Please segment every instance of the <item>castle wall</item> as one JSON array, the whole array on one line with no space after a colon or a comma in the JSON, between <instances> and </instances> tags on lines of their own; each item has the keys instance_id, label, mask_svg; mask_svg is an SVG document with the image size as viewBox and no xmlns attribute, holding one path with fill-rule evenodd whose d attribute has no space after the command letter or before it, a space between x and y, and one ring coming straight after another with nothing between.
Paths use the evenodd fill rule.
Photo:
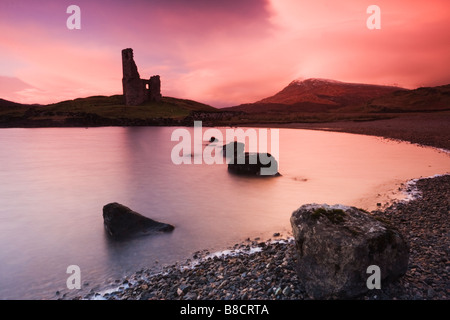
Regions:
<instances>
[{"instance_id":1,"label":"castle wall","mask_svg":"<svg viewBox=\"0 0 450 320\"><path fill-rule=\"evenodd\" d=\"M150 80L145 80L141 79L135 62L133 58L133 51L130 47L126 49L122 50L122 61L123 77L122 81L125 104L131 106L140 105L147 101L160 101L162 97L160 89L161 87L159 75L150 77Z\"/></svg>"},{"instance_id":2,"label":"castle wall","mask_svg":"<svg viewBox=\"0 0 450 320\"><path fill-rule=\"evenodd\" d=\"M160 76L158 75L150 77L149 83L148 96L148 97L150 101L160 101L162 97L161 93L161 89Z\"/></svg>"}]
</instances>

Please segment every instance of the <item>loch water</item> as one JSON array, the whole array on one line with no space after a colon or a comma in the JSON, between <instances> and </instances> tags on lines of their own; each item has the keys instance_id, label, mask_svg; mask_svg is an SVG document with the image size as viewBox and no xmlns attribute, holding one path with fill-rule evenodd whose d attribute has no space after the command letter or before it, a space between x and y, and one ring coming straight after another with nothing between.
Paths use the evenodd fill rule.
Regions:
<instances>
[{"instance_id":1,"label":"loch water","mask_svg":"<svg viewBox=\"0 0 450 320\"><path fill-rule=\"evenodd\" d=\"M279 177L264 178L240 176L229 173L226 164L174 164L171 157L173 148L180 142L171 140L175 127L105 127L101 128L66 128L0 129L0 299L57 299L64 293L83 296L93 289L99 290L142 268L150 268L185 260L197 251L205 249L212 251L225 249L248 238L269 239L276 231L287 237L290 233L289 217L294 210L305 203L321 203L350 205L372 210L380 203L403 197L398 190L401 184L411 179L447 173L450 167L450 155L435 149L377 137L320 131L289 129L267 129L279 131ZM111 202L119 202L146 216L175 226L174 232L121 241L110 240L103 228L102 207ZM80 266L82 289L69 290L65 284L69 276L66 272L69 265ZM201 147L216 148L218 153L225 142L226 136L210 145L206 133ZM193 128L182 128L193 135Z\"/></svg>"}]
</instances>

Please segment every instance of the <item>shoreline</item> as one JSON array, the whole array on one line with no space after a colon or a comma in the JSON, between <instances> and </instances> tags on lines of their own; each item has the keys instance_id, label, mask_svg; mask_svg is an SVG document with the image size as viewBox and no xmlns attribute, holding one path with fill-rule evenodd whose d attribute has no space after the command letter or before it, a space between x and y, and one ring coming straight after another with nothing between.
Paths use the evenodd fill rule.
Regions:
<instances>
[{"instance_id":1,"label":"shoreline","mask_svg":"<svg viewBox=\"0 0 450 320\"><path fill-rule=\"evenodd\" d=\"M248 239L222 251L211 253L206 250L194 253L190 259L170 265L162 266L158 272L150 268L140 270L127 277L115 281L116 287L94 292L72 299L104 300L311 300L299 287L299 280L294 268L295 256L293 239L274 232L273 237L263 241L258 238ZM450 173L441 175L411 180L404 184L404 191L410 196L403 200L393 202L387 209L370 211L372 215L387 220L398 228L410 244L410 258L407 274L379 290L370 291L354 300L450 300L450 260L448 260L450 238L449 206L450 192ZM428 212L431 207L433 214L423 214Z\"/></svg>"},{"instance_id":2,"label":"shoreline","mask_svg":"<svg viewBox=\"0 0 450 320\"><path fill-rule=\"evenodd\" d=\"M61 121L55 121L47 119L41 119L34 121L13 121L13 119L0 119L0 128L75 128L120 127L163 126L172 126L191 127L194 120L203 121L203 127L246 127L307 129L351 133L376 136L393 139L450 150L450 111L434 112L384 113L384 117L365 120L338 120L328 121L319 117L315 122L298 122L280 121L282 122L240 121L236 122L218 117L213 119L190 116L183 118L154 118L150 119L104 118L90 114L82 114L86 119L76 119L68 123Z\"/></svg>"},{"instance_id":3,"label":"shoreline","mask_svg":"<svg viewBox=\"0 0 450 320\"><path fill-rule=\"evenodd\" d=\"M393 140L397 140L409 142L421 146L427 146L445 150L446 152L450 152L450 111L437 114L431 113L413 114L397 115L395 118L365 121L341 121L314 123L254 124L246 125L249 127L266 127L279 128L302 129L328 131L349 133L375 136Z\"/></svg>"}]
</instances>

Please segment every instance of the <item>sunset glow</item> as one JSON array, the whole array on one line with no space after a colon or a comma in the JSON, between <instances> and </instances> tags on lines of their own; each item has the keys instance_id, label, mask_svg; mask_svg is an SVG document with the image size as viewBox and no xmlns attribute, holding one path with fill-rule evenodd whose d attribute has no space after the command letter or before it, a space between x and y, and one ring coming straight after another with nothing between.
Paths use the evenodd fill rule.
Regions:
<instances>
[{"instance_id":1,"label":"sunset glow","mask_svg":"<svg viewBox=\"0 0 450 320\"><path fill-rule=\"evenodd\" d=\"M450 2L446 0L381 0L315 1L293 0L252 0L230 1L197 0L151 1L136 0L124 1L89 1L85 0L57 1L45 0L41 1L22 0L0 2L0 98L23 103L48 103L94 95L122 94L121 49L133 48L137 65L142 79L158 73L162 78L162 95L196 100L217 107L225 107L259 100L275 93L296 78L327 78L350 82L397 85L409 88L450 84ZM374 4L381 8L381 30L370 30L366 27L367 7ZM65 26L69 15L65 10L74 3L81 8L81 30L70 30Z\"/></svg>"}]
</instances>

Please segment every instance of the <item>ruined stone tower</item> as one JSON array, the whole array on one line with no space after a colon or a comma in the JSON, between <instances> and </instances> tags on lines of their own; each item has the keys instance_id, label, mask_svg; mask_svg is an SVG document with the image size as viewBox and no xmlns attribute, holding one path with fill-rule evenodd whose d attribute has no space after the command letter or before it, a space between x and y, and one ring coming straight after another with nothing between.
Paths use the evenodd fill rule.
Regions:
<instances>
[{"instance_id":1,"label":"ruined stone tower","mask_svg":"<svg viewBox=\"0 0 450 320\"><path fill-rule=\"evenodd\" d=\"M137 69L137 67L133 58L133 51L130 47L126 49L122 50L122 57L123 77L122 81L123 87L123 93L126 105L134 106L142 104L147 101L160 101L162 97L160 89L161 87L160 79L159 75L153 76L148 80L141 79Z\"/></svg>"},{"instance_id":2,"label":"ruined stone tower","mask_svg":"<svg viewBox=\"0 0 450 320\"><path fill-rule=\"evenodd\" d=\"M161 88L160 77L159 75L155 75L155 76L150 77L148 87L148 97L150 101L160 101L162 97L161 92Z\"/></svg>"}]
</instances>

